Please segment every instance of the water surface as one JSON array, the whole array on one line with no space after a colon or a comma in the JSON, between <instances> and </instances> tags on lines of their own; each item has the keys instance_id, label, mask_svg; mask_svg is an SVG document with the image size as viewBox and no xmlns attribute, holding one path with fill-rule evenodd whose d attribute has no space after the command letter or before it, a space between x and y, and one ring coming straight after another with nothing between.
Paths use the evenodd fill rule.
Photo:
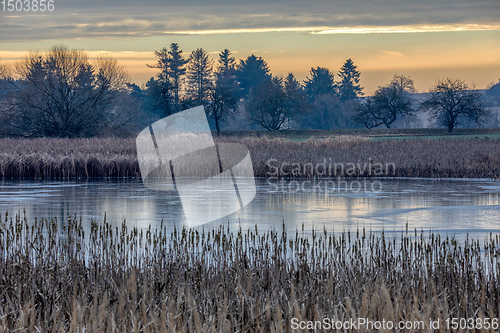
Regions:
<instances>
[{"instance_id":1,"label":"water surface","mask_svg":"<svg viewBox=\"0 0 500 333\"><path fill-rule=\"evenodd\" d=\"M260 230L281 229L283 224L290 233L296 230L325 229L338 232L363 228L374 231L399 232L406 228L430 230L446 235L483 237L491 232L500 233L500 182L484 180L444 180L410 179L360 180L355 181L321 180L312 181L265 179L256 179L257 194L252 203L236 213L198 228L210 229L225 224L235 231L240 225L243 229L254 228L256 224ZM139 180L124 180L56 181L16 181L4 180L0 182L0 211L3 220L6 210L12 215L18 213L25 214L30 221L36 217L56 218L61 225L71 216L81 218L86 227L92 219L102 221L105 214L108 222L119 225L124 219L129 227L158 227L162 221L170 229L183 226L184 214L180 200L176 192L162 192L145 188Z\"/></svg>"}]
</instances>

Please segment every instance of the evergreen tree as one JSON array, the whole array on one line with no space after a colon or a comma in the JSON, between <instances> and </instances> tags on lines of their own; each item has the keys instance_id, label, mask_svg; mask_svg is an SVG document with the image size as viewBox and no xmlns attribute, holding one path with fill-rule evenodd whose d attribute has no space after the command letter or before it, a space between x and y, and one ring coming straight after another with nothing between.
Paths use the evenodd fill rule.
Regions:
<instances>
[{"instance_id":1,"label":"evergreen tree","mask_svg":"<svg viewBox=\"0 0 500 333\"><path fill-rule=\"evenodd\" d=\"M210 102L207 107L208 114L214 121L218 135L220 135L220 125L227 120L227 118L237 110L238 104L238 83L236 79L235 68L234 69L235 59L227 48L219 54L218 67L215 82L210 92L209 96Z\"/></svg>"},{"instance_id":2,"label":"evergreen tree","mask_svg":"<svg viewBox=\"0 0 500 333\"><path fill-rule=\"evenodd\" d=\"M182 52L179 47L177 43L172 43L170 46L170 50L168 53L169 57L169 61L168 65L172 83L173 97L174 108L178 110L175 111L181 111L177 109L179 109L180 105L180 93L182 78L186 72L185 64L186 65L188 61L183 57Z\"/></svg>"},{"instance_id":3,"label":"evergreen tree","mask_svg":"<svg viewBox=\"0 0 500 333\"><path fill-rule=\"evenodd\" d=\"M353 63L352 59L348 58L340 69L339 73L340 81L338 86L339 90L339 96L342 101L352 100L365 94L362 92L363 88L359 85L360 77L360 73L357 69L357 66Z\"/></svg>"},{"instance_id":4,"label":"evergreen tree","mask_svg":"<svg viewBox=\"0 0 500 333\"><path fill-rule=\"evenodd\" d=\"M197 104L201 104L207 101L212 82L212 77L213 63L208 54L203 48L199 48L191 52L189 59L187 77L188 88L187 89L188 94Z\"/></svg>"},{"instance_id":5,"label":"evergreen tree","mask_svg":"<svg viewBox=\"0 0 500 333\"><path fill-rule=\"evenodd\" d=\"M180 111L180 94L182 83L182 79L186 72L185 66L187 62L184 58L180 49L177 43L172 43L169 50L166 48L154 52L157 59L156 63L152 65L146 65L149 67L159 69L159 73L147 83L148 90L148 95L153 99L152 104L157 105L163 114L168 115Z\"/></svg>"},{"instance_id":6,"label":"evergreen tree","mask_svg":"<svg viewBox=\"0 0 500 333\"><path fill-rule=\"evenodd\" d=\"M146 84L146 95L148 98L148 105L151 112L159 115L163 117L171 115L175 112L173 105L173 101L172 88L169 81L165 81L152 77Z\"/></svg>"},{"instance_id":7,"label":"evergreen tree","mask_svg":"<svg viewBox=\"0 0 500 333\"><path fill-rule=\"evenodd\" d=\"M268 81L271 77L267 62L261 57L258 57L252 54L245 60L240 60L240 63L237 69L237 78L240 84L240 86L243 97L247 97L251 90L254 90L261 85Z\"/></svg>"},{"instance_id":8,"label":"evergreen tree","mask_svg":"<svg viewBox=\"0 0 500 333\"><path fill-rule=\"evenodd\" d=\"M165 81L163 82L169 81L170 76L169 69L169 63L170 57L167 48L163 48L163 49L154 52L156 59L156 63L152 65L147 64L147 67L159 69L159 73L157 75L157 80Z\"/></svg>"},{"instance_id":9,"label":"evergreen tree","mask_svg":"<svg viewBox=\"0 0 500 333\"><path fill-rule=\"evenodd\" d=\"M290 107L289 115L293 115L293 118L297 118L306 112L308 108L307 97L304 90L303 86L301 84L292 73L289 73L284 81L284 89L287 96L288 104L289 109Z\"/></svg>"},{"instance_id":10,"label":"evergreen tree","mask_svg":"<svg viewBox=\"0 0 500 333\"><path fill-rule=\"evenodd\" d=\"M336 92L335 88L334 75L328 68L320 67L319 66L315 68L311 68L310 73L310 77L307 77L305 81L305 89L307 94L311 101L315 99L318 96L325 94L333 94Z\"/></svg>"},{"instance_id":11,"label":"evergreen tree","mask_svg":"<svg viewBox=\"0 0 500 333\"><path fill-rule=\"evenodd\" d=\"M218 61L219 65L218 72L220 73L235 70L236 63L236 59L232 56L232 52L227 49L224 49L219 55L219 59Z\"/></svg>"},{"instance_id":12,"label":"evergreen tree","mask_svg":"<svg viewBox=\"0 0 500 333\"><path fill-rule=\"evenodd\" d=\"M155 112L163 116L168 116L175 113L174 106L174 90L172 85L169 65L170 63L170 57L167 47L154 52L156 59L156 63L152 65L146 64L150 68L160 69L156 76L151 78L146 84L146 93L149 98L149 103L154 111Z\"/></svg>"}]
</instances>

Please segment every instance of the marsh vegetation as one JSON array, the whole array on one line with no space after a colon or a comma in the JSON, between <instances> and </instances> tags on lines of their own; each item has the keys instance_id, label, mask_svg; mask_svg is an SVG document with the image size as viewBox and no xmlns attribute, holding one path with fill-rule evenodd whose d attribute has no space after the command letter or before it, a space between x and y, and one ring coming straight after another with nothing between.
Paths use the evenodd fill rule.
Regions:
<instances>
[{"instance_id":1,"label":"marsh vegetation","mask_svg":"<svg viewBox=\"0 0 500 333\"><path fill-rule=\"evenodd\" d=\"M342 134L334 138L312 139L293 142L286 137L273 138L250 136L224 136L215 140L219 142L239 142L247 146L251 154L254 169L256 177L268 177L273 175L269 161L274 160L277 165L298 163L302 165L310 163L315 166L321 163L355 164L380 163L386 165L391 164L395 166L394 171L383 175L389 177L462 178L484 178L495 179L500 177L500 153L498 139L465 136L454 140L440 140L417 137L400 140L372 140L368 137ZM0 177L4 178L31 179L112 177L110 178L140 177L140 173L134 139L130 138L55 139L41 138L37 139L0 139ZM352 173L339 175L349 177L369 177L375 175L356 167ZM319 175L312 173L301 173L300 177L314 177ZM289 176L281 174L277 176Z\"/></svg>"},{"instance_id":2,"label":"marsh vegetation","mask_svg":"<svg viewBox=\"0 0 500 333\"><path fill-rule=\"evenodd\" d=\"M90 232L85 233L79 220L71 218L62 227L56 221L43 219L29 221L19 216L3 215L0 236L0 332L68 332L185 332L205 331L273 332L289 331L292 317L301 320L321 320L326 317L341 320L362 317L374 320L443 320L449 317L480 318L498 318L500 301L498 256L500 249L500 237L493 234L483 240L468 239L464 242L419 230L404 230L396 237L388 237L383 233L374 234L362 229L352 233L333 234L322 230L310 231L298 230L291 235L280 230L261 233L257 228L230 233L223 225L212 230L184 229L168 233L164 227L140 230L112 224L106 221L93 222Z\"/></svg>"}]
</instances>

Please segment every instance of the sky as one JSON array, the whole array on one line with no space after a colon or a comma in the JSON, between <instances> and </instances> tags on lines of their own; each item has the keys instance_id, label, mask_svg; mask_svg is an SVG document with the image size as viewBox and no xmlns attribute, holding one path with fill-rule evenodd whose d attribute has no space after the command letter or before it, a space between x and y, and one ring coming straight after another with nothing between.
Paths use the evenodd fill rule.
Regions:
<instances>
[{"instance_id":1,"label":"sky","mask_svg":"<svg viewBox=\"0 0 500 333\"><path fill-rule=\"evenodd\" d=\"M145 65L155 63L153 52L176 42L187 56L193 50L200 47L205 49L216 59L219 52L227 47L237 59L243 59L252 54L263 57L268 63L272 73L281 77L292 71L299 79L306 79L311 67L322 66L336 73L346 59L351 58L361 73L361 84L369 95L379 86L387 84L396 73L410 76L420 92L428 91L431 86L444 77L460 78L480 89L500 80L500 0L373 0L369 1L353 0L269 0L265 1L219 0L148 0L144 1L120 0L54 0L54 10L42 12L27 11L9 12L0 5L0 61L11 64L22 58L30 51L45 51L55 44L62 44L87 51L92 58L104 53L117 58L127 67L131 80L141 86L156 72Z\"/></svg>"}]
</instances>

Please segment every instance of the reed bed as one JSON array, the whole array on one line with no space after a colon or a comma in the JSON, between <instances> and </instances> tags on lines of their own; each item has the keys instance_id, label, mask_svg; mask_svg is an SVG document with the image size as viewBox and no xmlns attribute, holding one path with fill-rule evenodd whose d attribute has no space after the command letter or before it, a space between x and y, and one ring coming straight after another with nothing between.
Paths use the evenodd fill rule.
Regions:
<instances>
[{"instance_id":1,"label":"reed bed","mask_svg":"<svg viewBox=\"0 0 500 333\"><path fill-rule=\"evenodd\" d=\"M500 141L487 139L481 140L460 139L454 140L403 140L371 141L363 137L345 136L334 139L313 139L305 141L293 142L285 139L247 138L241 141L249 148L253 160L255 173L260 176L267 177L273 174L277 166L281 177L281 167L287 165L283 170L287 173L292 174L296 164L300 165L301 171L298 172L298 177L314 177L320 175L316 171L317 166L323 164L328 168L332 165L344 165L345 171L336 174L345 177L371 177L376 176L374 171L377 164L382 164L384 172L381 176L388 177L460 178L484 178L497 179L500 175ZM315 168L313 172L305 165L310 162ZM349 173L350 164L354 164L354 171ZM387 173L385 166L395 165L390 167ZM375 166L370 172L369 165ZM271 158L275 160L270 163Z\"/></svg>"},{"instance_id":2,"label":"reed bed","mask_svg":"<svg viewBox=\"0 0 500 333\"><path fill-rule=\"evenodd\" d=\"M344 135L333 139L312 139L305 141L295 142L281 138L231 137L221 137L218 142L239 142L249 147L256 177L269 177L275 175L271 166L279 166L279 177L288 177L291 170L286 168L281 169L282 165L300 164L304 169L293 177L302 178L322 176L303 167L309 163L314 167L322 163L331 164L342 164L348 168L351 162L355 165L353 171L332 175L344 177L369 177L378 176L366 169L367 164L395 165L394 169L382 176L389 177L462 178L483 178L498 179L500 175L500 140L486 139L424 140L426 139L404 140L371 141L364 137ZM91 139L0 139L0 178L28 179L44 178L139 177L140 173L134 139L112 138L95 138Z\"/></svg>"},{"instance_id":3,"label":"reed bed","mask_svg":"<svg viewBox=\"0 0 500 333\"><path fill-rule=\"evenodd\" d=\"M63 223L45 219L29 221L24 218L5 215L1 218L0 243L0 332L291 332L293 319L316 321L328 318L344 321L363 317L370 320L413 321L445 320L449 318L498 318L500 314L500 290L497 259L500 247L500 236L492 235L485 239L459 242L455 239L421 231L402 231L399 237L390 238L365 232L334 234L324 231L303 234L301 230L289 236L283 231L260 232L257 228L232 233L223 226L212 230L182 229L168 233L166 228L140 230L94 221L86 233L80 220L71 218ZM439 330L430 330L428 326L413 332L449 332L442 323ZM369 332L374 330L358 328L358 332ZM495 332L484 328L476 332Z\"/></svg>"},{"instance_id":4,"label":"reed bed","mask_svg":"<svg viewBox=\"0 0 500 333\"><path fill-rule=\"evenodd\" d=\"M0 177L5 178L25 179L78 178L109 177L115 178L122 177L139 177L140 173L134 139L112 138L68 139L40 138L32 139L17 139L5 138L0 140Z\"/></svg>"}]
</instances>

